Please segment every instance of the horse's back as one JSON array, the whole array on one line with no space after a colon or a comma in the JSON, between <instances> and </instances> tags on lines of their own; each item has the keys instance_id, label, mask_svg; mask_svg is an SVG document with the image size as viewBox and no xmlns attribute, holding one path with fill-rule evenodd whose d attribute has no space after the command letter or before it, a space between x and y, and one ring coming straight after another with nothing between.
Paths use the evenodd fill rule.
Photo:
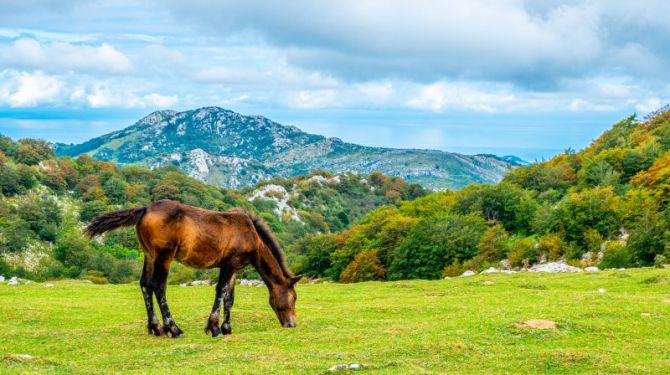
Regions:
<instances>
[{"instance_id":1,"label":"horse's back","mask_svg":"<svg viewBox=\"0 0 670 375\"><path fill-rule=\"evenodd\" d=\"M237 209L226 212L217 212L190 206L174 201L162 200L155 202L148 206L144 216L137 226L138 236L150 252L168 252L182 262L197 268L207 268L215 266L225 258L231 250L249 250L255 242L255 232L251 221L245 211Z\"/></svg>"}]
</instances>

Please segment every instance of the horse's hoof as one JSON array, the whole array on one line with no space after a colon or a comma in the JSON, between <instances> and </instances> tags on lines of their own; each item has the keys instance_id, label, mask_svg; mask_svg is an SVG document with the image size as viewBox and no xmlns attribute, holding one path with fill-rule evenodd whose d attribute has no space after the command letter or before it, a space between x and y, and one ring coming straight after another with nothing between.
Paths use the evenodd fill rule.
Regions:
<instances>
[{"instance_id":1,"label":"horse's hoof","mask_svg":"<svg viewBox=\"0 0 670 375\"><path fill-rule=\"evenodd\" d=\"M182 332L178 332L180 333L171 334L173 335L171 336L173 339L180 338L184 338L185 336L186 335Z\"/></svg>"},{"instance_id":2,"label":"horse's hoof","mask_svg":"<svg viewBox=\"0 0 670 375\"><path fill-rule=\"evenodd\" d=\"M230 335L232 332L232 330L230 326L225 324L221 326L221 331L222 335Z\"/></svg>"},{"instance_id":3,"label":"horse's hoof","mask_svg":"<svg viewBox=\"0 0 670 375\"><path fill-rule=\"evenodd\" d=\"M161 335L163 332L163 330L161 326L159 325L155 325L153 326L148 326L147 328L149 336L150 335L161 336Z\"/></svg>"},{"instance_id":4,"label":"horse's hoof","mask_svg":"<svg viewBox=\"0 0 670 375\"><path fill-rule=\"evenodd\" d=\"M211 334L213 338L214 337L218 337L222 335L220 330L218 326L215 324L211 324L213 325L209 325L204 329L206 334Z\"/></svg>"}]
</instances>

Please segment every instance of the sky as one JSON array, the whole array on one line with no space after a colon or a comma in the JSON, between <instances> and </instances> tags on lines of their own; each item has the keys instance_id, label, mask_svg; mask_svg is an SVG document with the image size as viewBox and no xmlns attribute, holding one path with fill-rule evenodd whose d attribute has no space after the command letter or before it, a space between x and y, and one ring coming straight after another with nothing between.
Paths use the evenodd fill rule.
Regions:
<instances>
[{"instance_id":1,"label":"sky","mask_svg":"<svg viewBox=\"0 0 670 375\"><path fill-rule=\"evenodd\" d=\"M670 2L662 0L523 1L519 0L410 0L341 0L334 2L307 0L285 1L125 0L0 0L0 132L14 138L37 137L56 142L77 143L133 124L138 119L157 109L185 110L214 105L250 115L259 115L315 133L372 146L439 149L467 153L515 154L531 161L547 158L570 147L576 149L584 147L615 122L636 112L640 117L670 102Z\"/></svg>"}]
</instances>

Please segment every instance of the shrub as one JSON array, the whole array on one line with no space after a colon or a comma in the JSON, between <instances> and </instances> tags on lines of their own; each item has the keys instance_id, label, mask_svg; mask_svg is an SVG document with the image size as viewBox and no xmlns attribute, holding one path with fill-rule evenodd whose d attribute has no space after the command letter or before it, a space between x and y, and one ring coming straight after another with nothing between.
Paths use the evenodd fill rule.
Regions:
<instances>
[{"instance_id":1,"label":"shrub","mask_svg":"<svg viewBox=\"0 0 670 375\"><path fill-rule=\"evenodd\" d=\"M529 237L523 238L517 238L519 237L510 240L508 256L508 260L512 266L521 266L526 267L538 261L538 248L534 239Z\"/></svg>"},{"instance_id":2,"label":"shrub","mask_svg":"<svg viewBox=\"0 0 670 375\"><path fill-rule=\"evenodd\" d=\"M476 255L479 240L486 229L486 222L478 215L464 215L447 214L442 216L425 218L414 225L400 245L397 250L389 271L389 279L416 278L435 279L440 277L446 264L451 264L454 260L463 261L469 259Z\"/></svg>"},{"instance_id":3,"label":"shrub","mask_svg":"<svg viewBox=\"0 0 670 375\"><path fill-rule=\"evenodd\" d=\"M376 250L366 250L357 254L354 259L344 270L341 275L340 280L341 282L348 283L377 280L384 280L385 270L378 258Z\"/></svg>"},{"instance_id":4,"label":"shrub","mask_svg":"<svg viewBox=\"0 0 670 375\"><path fill-rule=\"evenodd\" d=\"M177 262L173 262L170 271L168 278L168 283L173 285L185 283L195 280L195 270L182 264Z\"/></svg>"},{"instance_id":5,"label":"shrub","mask_svg":"<svg viewBox=\"0 0 670 375\"><path fill-rule=\"evenodd\" d=\"M456 259L454 262L449 265L445 266L442 273L442 277L453 277L461 275L463 271L463 267Z\"/></svg>"},{"instance_id":6,"label":"shrub","mask_svg":"<svg viewBox=\"0 0 670 375\"><path fill-rule=\"evenodd\" d=\"M666 263L667 263L667 257L661 254L657 254L655 257L654 262L654 266L657 268L663 268Z\"/></svg>"},{"instance_id":7,"label":"shrub","mask_svg":"<svg viewBox=\"0 0 670 375\"><path fill-rule=\"evenodd\" d=\"M628 268L634 266L634 257L631 251L620 241L611 241L606 244L602 260L597 266L602 269L613 268Z\"/></svg>"},{"instance_id":8,"label":"shrub","mask_svg":"<svg viewBox=\"0 0 670 375\"><path fill-rule=\"evenodd\" d=\"M501 260L505 258L507 251L507 244L509 237L507 232L501 224L496 223L485 231L481 237L477 246L479 253L485 260L492 261Z\"/></svg>"},{"instance_id":9,"label":"shrub","mask_svg":"<svg viewBox=\"0 0 670 375\"><path fill-rule=\"evenodd\" d=\"M109 282L108 280L101 271L95 270L88 270L80 277L83 279L88 280L94 283L95 284L108 284Z\"/></svg>"}]
</instances>

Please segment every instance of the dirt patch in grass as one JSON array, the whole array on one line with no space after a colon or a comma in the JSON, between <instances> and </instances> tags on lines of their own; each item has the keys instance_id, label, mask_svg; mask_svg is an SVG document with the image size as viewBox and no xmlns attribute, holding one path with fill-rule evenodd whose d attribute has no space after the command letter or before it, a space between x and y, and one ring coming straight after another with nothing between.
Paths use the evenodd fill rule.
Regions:
<instances>
[{"instance_id":1,"label":"dirt patch in grass","mask_svg":"<svg viewBox=\"0 0 670 375\"><path fill-rule=\"evenodd\" d=\"M667 284L670 280L669 280L666 278L658 276L654 276L643 280L641 283L646 284Z\"/></svg>"},{"instance_id":2,"label":"dirt patch in grass","mask_svg":"<svg viewBox=\"0 0 670 375\"><path fill-rule=\"evenodd\" d=\"M557 324L555 321L540 319L532 319L534 320L529 320L519 324L522 327L541 330L557 330Z\"/></svg>"},{"instance_id":3,"label":"dirt patch in grass","mask_svg":"<svg viewBox=\"0 0 670 375\"><path fill-rule=\"evenodd\" d=\"M574 350L567 349L569 350L562 350L551 353L545 360L544 367L545 371L552 372L556 371L561 373L573 371L583 365L587 365L591 364L592 360L588 354Z\"/></svg>"},{"instance_id":4,"label":"dirt patch in grass","mask_svg":"<svg viewBox=\"0 0 670 375\"><path fill-rule=\"evenodd\" d=\"M546 285L542 284L521 284L523 285L519 285L519 288L535 290L546 290L548 289Z\"/></svg>"}]
</instances>

